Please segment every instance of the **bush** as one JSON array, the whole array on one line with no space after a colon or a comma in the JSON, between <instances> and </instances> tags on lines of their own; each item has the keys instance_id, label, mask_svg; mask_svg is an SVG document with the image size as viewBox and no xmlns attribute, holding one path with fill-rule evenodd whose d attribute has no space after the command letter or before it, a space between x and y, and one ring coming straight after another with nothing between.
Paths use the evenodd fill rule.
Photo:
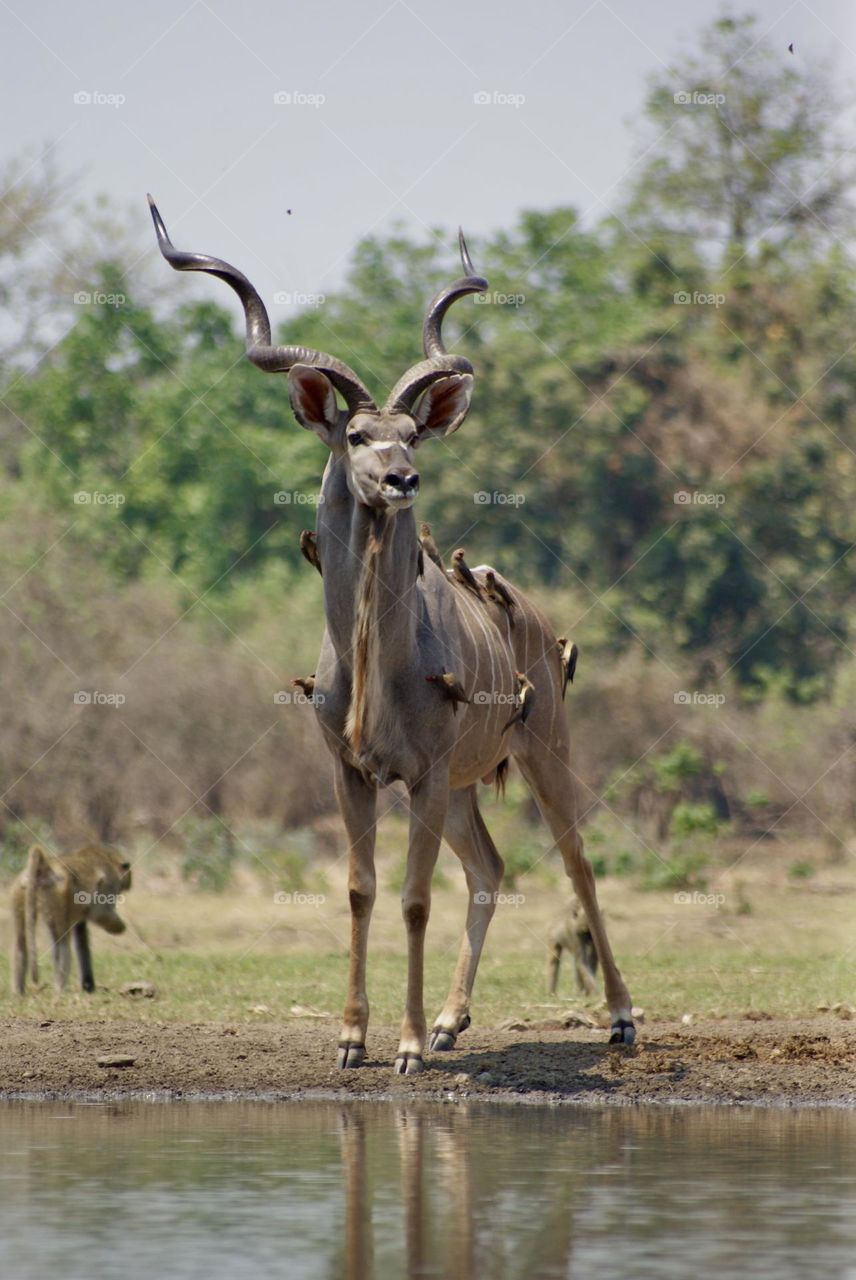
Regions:
<instances>
[{"instance_id":1,"label":"bush","mask_svg":"<svg viewBox=\"0 0 856 1280\"><path fill-rule=\"evenodd\" d=\"M706 890L707 882L704 873L708 857L699 849L694 850L678 848L671 851L666 857L661 858L647 851L642 862L640 884L641 889L652 891Z\"/></svg>"},{"instance_id":2,"label":"bush","mask_svg":"<svg viewBox=\"0 0 856 1280\"><path fill-rule=\"evenodd\" d=\"M670 834L673 839L679 841L698 834L716 837L719 833L721 825L711 804L678 803L671 815Z\"/></svg>"},{"instance_id":3,"label":"bush","mask_svg":"<svg viewBox=\"0 0 856 1280\"><path fill-rule=\"evenodd\" d=\"M220 819L188 817L179 824L176 831L184 846L181 862L182 878L200 890L217 893L222 892L227 888L231 879L236 856L236 840L230 829Z\"/></svg>"},{"instance_id":4,"label":"bush","mask_svg":"<svg viewBox=\"0 0 856 1280\"><path fill-rule=\"evenodd\" d=\"M14 819L6 824L0 844L0 880L15 877L25 866L29 849L33 843L41 843L51 849L51 835L46 823L35 816L29 824Z\"/></svg>"}]
</instances>

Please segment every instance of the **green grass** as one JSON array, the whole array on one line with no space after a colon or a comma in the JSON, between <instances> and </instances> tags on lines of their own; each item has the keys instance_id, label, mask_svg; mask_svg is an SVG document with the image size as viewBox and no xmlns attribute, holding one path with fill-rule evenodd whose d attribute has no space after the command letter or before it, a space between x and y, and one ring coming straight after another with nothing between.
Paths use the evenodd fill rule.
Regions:
<instances>
[{"instance_id":1,"label":"green grass","mask_svg":"<svg viewBox=\"0 0 856 1280\"><path fill-rule=\"evenodd\" d=\"M50 1018L105 1018L174 1021L270 1022L286 1019L293 1004L309 1005L331 1014L331 1026L335 1026L344 998L347 976L346 951L291 948L281 951L255 948L245 954L202 950L194 953L178 950L157 961L143 950L130 951L108 941L96 954L96 972L101 988L91 997L72 990L58 998L49 990L29 994L23 1002L5 993L0 997L0 1014ZM670 936L641 952L620 943L621 930L614 930L619 961L637 1004L652 1018L738 1014L753 1009L777 1016L810 1016L820 1000L853 999L853 974L840 946L794 949L786 953L771 945L755 945L727 936L689 947L677 945ZM553 1016L543 984L544 957L528 945L520 953L502 954L489 937L477 984L472 1016L482 1026L494 1025L507 1018L527 1016L539 1021ZM397 941L401 955L384 951L369 958L369 991L374 1021L396 1025L403 1010L405 979L402 930ZM433 948L429 934L426 974L426 1011L429 1018L440 1009L453 970L454 954ZM157 984L156 999L128 999L117 994L122 983L143 977ZM576 994L569 964L562 974L557 1001L594 1008L598 1002ZM745 932L735 919L735 931Z\"/></svg>"},{"instance_id":2,"label":"green grass","mask_svg":"<svg viewBox=\"0 0 856 1280\"><path fill-rule=\"evenodd\" d=\"M820 846L768 842L746 847L719 841L705 862L703 882L690 886L674 864L659 887L644 889L643 866L600 880L597 886L616 956L635 1000L650 1021L683 1016L737 1016L752 1009L776 1016L812 1016L821 1001L854 1003L853 895L856 891L856 868L830 863ZM133 928L117 939L92 931L98 992L86 998L72 986L59 998L48 988L17 999L0 966L0 1017L134 1019L173 1022L283 1022L295 1003L328 1012L334 1036L346 991L350 923L344 860L312 857L300 876L320 899L276 894L282 875L260 882L239 869L230 888L214 893L191 888L175 867L170 881L163 865L142 863L123 911ZM564 965L553 1010L544 986L547 933L571 898L557 855L536 858L534 869L517 875L516 890L525 898L521 906L498 905L479 971L472 1011L476 1024L489 1027L509 1018L550 1019L562 1004L598 1008L599 1000L582 998L574 987L571 963ZM392 822L381 840L378 872L379 894L371 931L368 988L375 1022L395 1025L402 1016L405 987L405 940L397 891L404 833ZM452 974L465 918L467 895L459 863L444 849L438 865L426 953L426 1012L429 1019L441 1008ZM128 999L118 994L122 983L146 978L158 987L156 999ZM593 839L590 851L610 865L614 844ZM8 949L9 915L0 898L0 949ZM812 882L793 878L794 865L811 865ZM52 976L42 936L41 975L48 985Z\"/></svg>"}]
</instances>

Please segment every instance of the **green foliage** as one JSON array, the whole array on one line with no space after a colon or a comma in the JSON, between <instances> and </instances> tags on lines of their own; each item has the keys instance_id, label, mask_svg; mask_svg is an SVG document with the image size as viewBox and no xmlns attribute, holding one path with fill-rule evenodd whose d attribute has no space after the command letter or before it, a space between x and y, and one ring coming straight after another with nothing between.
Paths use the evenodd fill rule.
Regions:
<instances>
[{"instance_id":1,"label":"green foliage","mask_svg":"<svg viewBox=\"0 0 856 1280\"><path fill-rule=\"evenodd\" d=\"M696 777L702 772L703 758L700 752L692 745L683 741L678 743L669 751L654 758L652 764L655 785L658 790L664 792L680 791L683 783L688 779Z\"/></svg>"},{"instance_id":2,"label":"green foliage","mask_svg":"<svg viewBox=\"0 0 856 1280\"><path fill-rule=\"evenodd\" d=\"M839 221L853 170L842 157L836 136L838 106L830 86L829 68L815 61L808 71L789 59L779 41L768 40L756 17L723 16L706 28L694 49L656 78L647 99L647 117L658 132L669 131L668 148L656 152L636 180L631 208L635 220L683 249L690 262L696 252L715 246L735 264L773 244L787 252L795 239L822 241Z\"/></svg>"},{"instance_id":3,"label":"green foliage","mask_svg":"<svg viewBox=\"0 0 856 1280\"><path fill-rule=\"evenodd\" d=\"M447 341L472 357L478 375L472 413L454 442L424 447L420 515L432 521L441 551L467 541L474 560L493 560L523 585L576 586L590 602L591 625L609 655L639 643L650 653L678 658L701 689L729 674L745 695L762 699L774 685L802 703L828 694L836 662L852 641L856 564L856 357L845 337L856 328L856 270L840 243L850 215L851 167L834 150L837 103L827 76L804 69L748 18L726 17L701 34L696 49L653 85L645 107L653 138L634 173L621 218L583 227L573 208L530 210L471 249L491 282L490 304L461 301L448 316ZM190 604L201 595L217 604L278 565L289 584L299 565L298 532L313 523L313 507L296 499L315 493L326 455L316 437L294 425L284 377L266 376L250 365L211 280L202 303L162 266L158 290L173 311L156 315L107 255L92 280L93 293L123 301L85 307L70 332L32 372L21 365L4 397L10 408L5 464L20 485L70 518L69 544L86 543L125 584L162 567L177 575ZM346 344L337 348L379 395L418 357L424 303L457 272L448 230L417 238L397 227L357 244L343 289L282 327L277 337L329 349L334 333ZM111 503L74 504L80 492L113 496ZM514 504L474 501L478 492L514 496Z\"/></svg>"},{"instance_id":4,"label":"green foliage","mask_svg":"<svg viewBox=\"0 0 856 1280\"><path fill-rule=\"evenodd\" d=\"M29 849L33 843L44 843L49 850L53 847L49 825L42 819L35 817L27 823L14 819L5 825L0 843L0 882L16 876L25 866Z\"/></svg>"},{"instance_id":5,"label":"green foliage","mask_svg":"<svg viewBox=\"0 0 856 1280\"><path fill-rule=\"evenodd\" d=\"M177 825L176 833L182 841L181 872L183 879L199 890L218 893L226 890L231 880L237 852L236 842L233 833L221 820L215 817L195 817L190 815Z\"/></svg>"},{"instance_id":6,"label":"green foliage","mask_svg":"<svg viewBox=\"0 0 856 1280\"><path fill-rule=\"evenodd\" d=\"M503 889L513 892L517 889L521 877L532 873L543 860L544 852L532 839L531 834L528 839L524 836L503 846L502 853L504 868L502 883Z\"/></svg>"},{"instance_id":7,"label":"green foliage","mask_svg":"<svg viewBox=\"0 0 856 1280\"><path fill-rule=\"evenodd\" d=\"M704 892L708 886L704 873L708 860L707 856L700 848L676 847L666 857L659 857L648 851L643 857L640 872L640 887L645 890L656 891L678 891L683 890Z\"/></svg>"},{"instance_id":8,"label":"green foliage","mask_svg":"<svg viewBox=\"0 0 856 1280\"><path fill-rule=\"evenodd\" d=\"M757 809L761 809L765 808L769 805L770 801L769 795L766 791L758 789L749 789L744 796L744 803L748 808Z\"/></svg>"},{"instance_id":9,"label":"green foliage","mask_svg":"<svg viewBox=\"0 0 856 1280\"><path fill-rule=\"evenodd\" d=\"M679 803L672 812L670 826L670 834L674 840L683 840L695 835L707 835L715 838L720 830L721 825L711 805L706 803L697 804L689 803Z\"/></svg>"},{"instance_id":10,"label":"green foliage","mask_svg":"<svg viewBox=\"0 0 856 1280\"><path fill-rule=\"evenodd\" d=\"M791 879L798 880L803 880L812 878L816 874L817 868L813 863L807 860L798 860L789 865L788 871L788 875Z\"/></svg>"},{"instance_id":11,"label":"green foliage","mask_svg":"<svg viewBox=\"0 0 856 1280\"><path fill-rule=\"evenodd\" d=\"M627 876L635 873L640 859L629 849L620 843L622 837L627 835L627 829L619 822L607 817L604 823L594 822L588 824L585 830L585 846L586 854L596 877L601 878L608 875Z\"/></svg>"}]
</instances>

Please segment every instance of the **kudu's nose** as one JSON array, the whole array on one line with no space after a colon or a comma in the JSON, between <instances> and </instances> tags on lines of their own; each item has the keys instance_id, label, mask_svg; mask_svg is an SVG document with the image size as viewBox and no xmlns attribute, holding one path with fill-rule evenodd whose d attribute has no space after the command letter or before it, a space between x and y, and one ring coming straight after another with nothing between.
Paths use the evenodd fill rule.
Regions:
<instances>
[{"instance_id":1,"label":"kudu's nose","mask_svg":"<svg viewBox=\"0 0 856 1280\"><path fill-rule=\"evenodd\" d=\"M414 471L403 473L401 471L393 470L385 474L383 483L388 486L399 490L405 495L409 495L417 490L419 485L419 474Z\"/></svg>"}]
</instances>

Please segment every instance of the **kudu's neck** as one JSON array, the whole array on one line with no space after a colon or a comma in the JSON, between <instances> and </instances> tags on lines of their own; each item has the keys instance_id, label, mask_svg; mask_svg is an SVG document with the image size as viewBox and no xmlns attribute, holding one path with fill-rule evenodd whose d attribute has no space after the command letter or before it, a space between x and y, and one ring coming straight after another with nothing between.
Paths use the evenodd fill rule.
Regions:
<instances>
[{"instance_id":1,"label":"kudu's neck","mask_svg":"<svg viewBox=\"0 0 856 1280\"><path fill-rule=\"evenodd\" d=\"M331 457L325 473L318 516L318 546L322 567L327 628L340 660L352 671L356 662L355 645L360 632L383 657L384 666L391 672L407 663L415 644L417 613L415 598L419 547L412 508L392 515L370 509L357 502L348 488L342 463Z\"/></svg>"}]
</instances>

